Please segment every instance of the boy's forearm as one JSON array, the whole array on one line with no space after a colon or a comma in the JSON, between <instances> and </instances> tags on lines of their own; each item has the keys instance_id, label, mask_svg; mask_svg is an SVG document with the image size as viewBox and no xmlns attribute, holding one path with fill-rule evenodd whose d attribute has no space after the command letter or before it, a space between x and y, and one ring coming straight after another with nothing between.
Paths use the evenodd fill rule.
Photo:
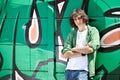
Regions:
<instances>
[{"instance_id":1,"label":"boy's forearm","mask_svg":"<svg viewBox=\"0 0 120 80\"><path fill-rule=\"evenodd\" d=\"M88 54L93 52L93 49L92 48L88 46L83 46L85 47L78 47L72 48L72 51L76 51L76 52L84 54Z\"/></svg>"},{"instance_id":2,"label":"boy's forearm","mask_svg":"<svg viewBox=\"0 0 120 80\"><path fill-rule=\"evenodd\" d=\"M69 51L65 52L62 56L64 58L71 58L80 56L82 55L78 52L74 51Z\"/></svg>"}]
</instances>

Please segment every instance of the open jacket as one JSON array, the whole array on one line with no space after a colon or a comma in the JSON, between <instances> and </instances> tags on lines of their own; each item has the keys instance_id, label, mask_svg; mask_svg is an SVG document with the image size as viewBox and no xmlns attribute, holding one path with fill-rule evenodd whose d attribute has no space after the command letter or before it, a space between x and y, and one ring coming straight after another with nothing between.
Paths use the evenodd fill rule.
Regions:
<instances>
[{"instance_id":1,"label":"open jacket","mask_svg":"<svg viewBox=\"0 0 120 80\"><path fill-rule=\"evenodd\" d=\"M100 39L98 30L96 28L89 25L87 25L88 30L86 38L87 43L89 43L91 40L91 44L88 44L89 46L93 48L94 52L89 54L88 53L88 58L89 66L88 64L89 72L89 77L92 78L93 78L93 77L95 74L95 62L97 49L99 48L100 44ZM64 45L64 48L62 50L62 54L63 54L67 51L72 50L70 49L76 46L76 41L77 31L78 29L77 28L75 29L70 32Z\"/></svg>"}]
</instances>

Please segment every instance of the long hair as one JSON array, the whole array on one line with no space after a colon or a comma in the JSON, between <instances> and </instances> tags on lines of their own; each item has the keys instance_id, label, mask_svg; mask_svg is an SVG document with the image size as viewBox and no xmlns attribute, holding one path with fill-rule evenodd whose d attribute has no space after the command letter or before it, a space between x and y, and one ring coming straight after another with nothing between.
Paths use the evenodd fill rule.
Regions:
<instances>
[{"instance_id":1,"label":"long hair","mask_svg":"<svg viewBox=\"0 0 120 80\"><path fill-rule=\"evenodd\" d=\"M88 24L89 20L87 14L83 11L85 10L78 9L74 9L71 15L70 16L70 25L71 23L72 27L77 28L76 23L75 25L73 17L81 16L82 19L85 24Z\"/></svg>"}]
</instances>

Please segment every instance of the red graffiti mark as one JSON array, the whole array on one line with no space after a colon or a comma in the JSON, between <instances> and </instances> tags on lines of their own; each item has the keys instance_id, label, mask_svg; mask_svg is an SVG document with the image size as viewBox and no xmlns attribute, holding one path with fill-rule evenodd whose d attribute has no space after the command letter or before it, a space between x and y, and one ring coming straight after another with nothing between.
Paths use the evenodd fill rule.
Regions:
<instances>
[{"instance_id":1,"label":"red graffiti mark","mask_svg":"<svg viewBox=\"0 0 120 80\"><path fill-rule=\"evenodd\" d=\"M34 19L33 26L30 33L31 39L33 41L35 41L38 36L37 35L37 28L35 20Z\"/></svg>"},{"instance_id":2,"label":"red graffiti mark","mask_svg":"<svg viewBox=\"0 0 120 80\"><path fill-rule=\"evenodd\" d=\"M115 42L119 40L120 40L120 31L115 31L117 32L114 32L110 34L104 39L103 43L106 44L110 44Z\"/></svg>"},{"instance_id":3,"label":"red graffiti mark","mask_svg":"<svg viewBox=\"0 0 120 80\"><path fill-rule=\"evenodd\" d=\"M31 43L36 43L38 39L39 35L39 29L38 31L39 27L38 29L39 25L38 27L38 22L35 10L33 14L33 15L32 19L33 17L32 21L32 25L30 26L29 37Z\"/></svg>"},{"instance_id":4,"label":"red graffiti mark","mask_svg":"<svg viewBox=\"0 0 120 80\"><path fill-rule=\"evenodd\" d=\"M17 79L17 80L21 80L18 76Z\"/></svg>"}]
</instances>

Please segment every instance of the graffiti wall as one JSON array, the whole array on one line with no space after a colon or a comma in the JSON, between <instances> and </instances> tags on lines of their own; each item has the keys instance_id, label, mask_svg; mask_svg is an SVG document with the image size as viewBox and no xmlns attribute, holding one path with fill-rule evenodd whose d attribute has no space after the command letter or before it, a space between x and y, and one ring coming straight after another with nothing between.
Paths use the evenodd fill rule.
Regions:
<instances>
[{"instance_id":1,"label":"graffiti wall","mask_svg":"<svg viewBox=\"0 0 120 80\"><path fill-rule=\"evenodd\" d=\"M93 80L120 80L120 25L120 1L118 0L0 0L0 80L64 80L64 75L66 64L66 60L62 58L61 57L61 50L68 34L72 29L72 28L69 22L69 17L74 8L80 8L84 10L85 10L89 17L89 24L96 27L99 31L100 32L101 46L99 50L98 50L96 62L96 75Z\"/></svg>"}]
</instances>

